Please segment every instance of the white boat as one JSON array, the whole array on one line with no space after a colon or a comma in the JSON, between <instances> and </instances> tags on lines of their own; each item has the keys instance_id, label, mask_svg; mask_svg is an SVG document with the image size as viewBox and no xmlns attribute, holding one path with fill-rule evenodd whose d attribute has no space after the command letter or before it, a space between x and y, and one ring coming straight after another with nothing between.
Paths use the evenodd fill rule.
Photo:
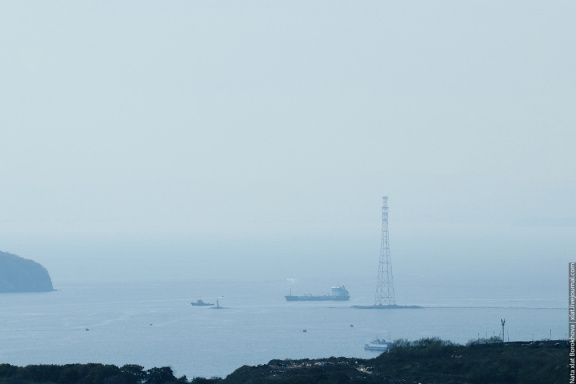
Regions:
<instances>
[{"instance_id":1,"label":"white boat","mask_svg":"<svg viewBox=\"0 0 576 384\"><path fill-rule=\"evenodd\" d=\"M365 344L364 348L365 350L374 351L384 352L388 350L390 343L387 342L383 339L376 339L367 344Z\"/></svg>"}]
</instances>

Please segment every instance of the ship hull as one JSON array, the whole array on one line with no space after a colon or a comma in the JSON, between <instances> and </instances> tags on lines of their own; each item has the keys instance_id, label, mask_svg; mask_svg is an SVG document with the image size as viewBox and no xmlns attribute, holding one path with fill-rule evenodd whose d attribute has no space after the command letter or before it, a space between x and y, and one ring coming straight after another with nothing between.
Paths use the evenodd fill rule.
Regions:
<instances>
[{"instance_id":1,"label":"ship hull","mask_svg":"<svg viewBox=\"0 0 576 384\"><path fill-rule=\"evenodd\" d=\"M313 295L309 294L302 296L295 296L291 294L285 297L286 301L348 301L350 297L349 293L344 286L337 286L332 288L332 295Z\"/></svg>"}]
</instances>

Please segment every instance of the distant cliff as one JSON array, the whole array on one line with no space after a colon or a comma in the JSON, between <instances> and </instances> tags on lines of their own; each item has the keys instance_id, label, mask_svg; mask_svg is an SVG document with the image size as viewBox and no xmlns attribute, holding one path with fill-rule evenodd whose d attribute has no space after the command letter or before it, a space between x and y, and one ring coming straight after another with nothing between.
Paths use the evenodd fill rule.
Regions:
<instances>
[{"instance_id":1,"label":"distant cliff","mask_svg":"<svg viewBox=\"0 0 576 384\"><path fill-rule=\"evenodd\" d=\"M36 262L31 260L25 259L16 255L0 251L0 293L31 292L44 292L53 291L52 282L48 272L43 266Z\"/></svg>"}]
</instances>

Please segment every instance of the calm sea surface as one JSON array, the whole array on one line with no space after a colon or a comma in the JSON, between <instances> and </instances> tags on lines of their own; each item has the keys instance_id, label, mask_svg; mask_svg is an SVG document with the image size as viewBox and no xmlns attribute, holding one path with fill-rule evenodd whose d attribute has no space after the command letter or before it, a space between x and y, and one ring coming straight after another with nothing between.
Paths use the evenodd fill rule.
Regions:
<instances>
[{"instance_id":1,"label":"calm sea surface","mask_svg":"<svg viewBox=\"0 0 576 384\"><path fill-rule=\"evenodd\" d=\"M424 337L439 337L461 343L480 337L498 336L501 332L501 319L506 319L505 338L511 340L566 339L567 323L567 303L561 291L534 297L512 292L504 298L484 292L467 295L461 291L413 287L403 291L405 297L411 297L413 301L398 303L427 306L421 309L383 310L354 310L351 305L374 304L372 282L350 282L346 285L352 296L351 302L342 303L287 303L284 299L290 288L287 282L210 282L114 283L59 283L57 292L37 294L0 294L0 362L17 365L83 363L93 362L119 365L138 364L146 368L171 366L177 376L199 377L226 376L240 366L263 364L273 359L340 356L365 358L374 357L374 353L363 351L364 344L375 338L415 340ZM220 303L228 309L216 310L206 307L191 307L190 302L199 298L212 302L221 295ZM292 287L292 294L328 294L329 286L314 286L308 291L297 285Z\"/></svg>"}]
</instances>

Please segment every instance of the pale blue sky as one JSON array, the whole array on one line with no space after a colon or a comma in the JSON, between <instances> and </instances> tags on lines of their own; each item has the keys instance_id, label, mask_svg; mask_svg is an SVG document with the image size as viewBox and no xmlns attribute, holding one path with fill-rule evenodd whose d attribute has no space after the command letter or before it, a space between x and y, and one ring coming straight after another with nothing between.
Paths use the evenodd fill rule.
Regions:
<instances>
[{"instance_id":1,"label":"pale blue sky","mask_svg":"<svg viewBox=\"0 0 576 384\"><path fill-rule=\"evenodd\" d=\"M421 1L399 2L365 1L169 1L19 1L0 4L0 237L0 248L44 263L56 279L120 277L109 272L108 263L121 263L120 271L134 270L132 277L177 277L236 276L243 265L247 276L334 274L341 281L348 274L372 274L378 257L381 195L389 195L392 255L397 272L411 278L432 270L492 276L494 264L512 267L523 260L525 274L546 270L550 279L564 275L565 263L576 258L576 124L576 4L570 0L551 3L531 1Z\"/></svg>"}]
</instances>

